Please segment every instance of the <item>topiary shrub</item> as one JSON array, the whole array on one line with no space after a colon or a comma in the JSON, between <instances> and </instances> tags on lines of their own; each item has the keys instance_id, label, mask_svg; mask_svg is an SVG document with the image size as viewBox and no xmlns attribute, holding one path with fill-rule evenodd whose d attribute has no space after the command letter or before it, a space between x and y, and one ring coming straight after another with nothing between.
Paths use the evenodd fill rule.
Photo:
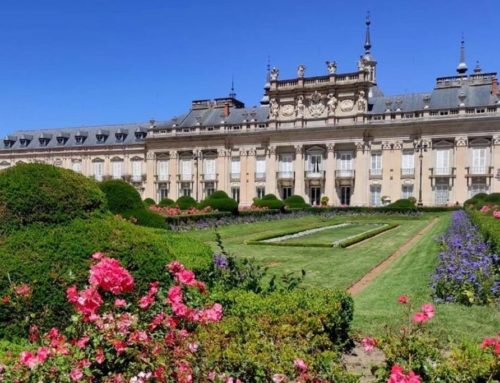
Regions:
<instances>
[{"instance_id":1,"label":"topiary shrub","mask_svg":"<svg viewBox=\"0 0 500 383\"><path fill-rule=\"evenodd\" d=\"M491 193L484 198L484 201L489 204L498 205L500 205L500 193Z\"/></svg>"},{"instance_id":2,"label":"topiary shrub","mask_svg":"<svg viewBox=\"0 0 500 383\"><path fill-rule=\"evenodd\" d=\"M146 198L143 202L146 207L148 207L152 205L154 205L157 203L151 198Z\"/></svg>"},{"instance_id":3,"label":"topiary shrub","mask_svg":"<svg viewBox=\"0 0 500 383\"><path fill-rule=\"evenodd\" d=\"M164 230L155 230L136 226L120 218L107 213L88 219L76 219L64 225L49 225L34 224L20 229L3 237L0 246L0 297L10 295L10 281L15 284L27 283L32 286L33 294L28 316L16 321L16 314L6 305L0 304L0 338L5 337L25 336L29 324L37 324L44 328L65 326L64 318L68 318L69 309L65 295L66 288L73 284L83 285L88 277L88 268L91 254L98 251L106 252L109 256L119 258L123 265L132 272L138 286L137 295L143 294L148 288L148 282L156 280L168 282L169 278L165 269L165 264L174 259L180 260L185 266L202 273L211 267L211 251L209 247L185 236L170 233L166 236ZM132 300L140 298L133 295Z\"/></svg>"},{"instance_id":4,"label":"topiary shrub","mask_svg":"<svg viewBox=\"0 0 500 383\"><path fill-rule=\"evenodd\" d=\"M93 212L106 210L106 199L104 195L99 189L95 182L81 175L70 170L43 164L19 164L0 172L0 234L19 227L37 222L50 224L65 223L77 218L88 217Z\"/></svg>"},{"instance_id":5,"label":"topiary shrub","mask_svg":"<svg viewBox=\"0 0 500 383\"><path fill-rule=\"evenodd\" d=\"M200 203L200 208L204 208L208 206L219 211L237 212L238 207L238 203L233 199L228 196L224 191L216 191Z\"/></svg>"},{"instance_id":6,"label":"topiary shrub","mask_svg":"<svg viewBox=\"0 0 500 383\"><path fill-rule=\"evenodd\" d=\"M155 228L167 229L165 217L159 214L153 212L147 209L142 208L140 209L130 210L122 213L121 215L128 220L133 223L142 226Z\"/></svg>"},{"instance_id":7,"label":"topiary shrub","mask_svg":"<svg viewBox=\"0 0 500 383\"><path fill-rule=\"evenodd\" d=\"M258 207L266 207L269 209L283 209L284 205L284 203L280 200L273 194L267 194L261 199L257 199L254 201L254 205Z\"/></svg>"},{"instance_id":8,"label":"topiary shrub","mask_svg":"<svg viewBox=\"0 0 500 383\"><path fill-rule=\"evenodd\" d=\"M415 203L409 199L400 199L396 201L386 206L386 207L391 208L397 208L404 209L406 208L411 209L415 208Z\"/></svg>"},{"instance_id":9,"label":"topiary shrub","mask_svg":"<svg viewBox=\"0 0 500 383\"><path fill-rule=\"evenodd\" d=\"M164 198L159 202L158 206L164 207L168 207L173 206L175 205L175 201L171 199L167 198Z\"/></svg>"},{"instance_id":10,"label":"topiary shrub","mask_svg":"<svg viewBox=\"0 0 500 383\"><path fill-rule=\"evenodd\" d=\"M305 208L310 207L310 205L306 203L303 197L298 195L293 195L289 197L284 201L284 205L288 208L297 209L301 209Z\"/></svg>"},{"instance_id":11,"label":"topiary shrub","mask_svg":"<svg viewBox=\"0 0 500 383\"><path fill-rule=\"evenodd\" d=\"M120 214L126 211L145 208L139 193L133 186L122 180L107 180L109 181L104 181L99 184L100 189L105 193L110 211L115 214Z\"/></svg>"},{"instance_id":12,"label":"topiary shrub","mask_svg":"<svg viewBox=\"0 0 500 383\"><path fill-rule=\"evenodd\" d=\"M177 199L177 200L175 204L182 210L187 210L191 208L196 208L198 205L197 201L193 198L189 196L182 196Z\"/></svg>"}]
</instances>

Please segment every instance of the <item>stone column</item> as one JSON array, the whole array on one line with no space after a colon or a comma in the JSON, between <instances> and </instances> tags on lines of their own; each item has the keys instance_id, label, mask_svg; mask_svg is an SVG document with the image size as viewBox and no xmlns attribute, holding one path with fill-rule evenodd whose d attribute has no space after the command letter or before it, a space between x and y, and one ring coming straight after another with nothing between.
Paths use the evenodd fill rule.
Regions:
<instances>
[{"instance_id":1,"label":"stone column","mask_svg":"<svg viewBox=\"0 0 500 383\"><path fill-rule=\"evenodd\" d=\"M148 151L146 154L146 177L144 194L144 198L151 198L157 200L158 197L155 186L156 185L155 181L156 169L155 170L156 164L155 152Z\"/></svg>"},{"instance_id":2,"label":"stone column","mask_svg":"<svg viewBox=\"0 0 500 383\"><path fill-rule=\"evenodd\" d=\"M201 180L203 169L202 164L203 166L202 152L198 148L193 151L194 168L193 177L193 197L199 201L203 200L203 186Z\"/></svg>"},{"instance_id":3,"label":"stone column","mask_svg":"<svg viewBox=\"0 0 500 383\"><path fill-rule=\"evenodd\" d=\"M435 168L435 162L434 158L435 154L432 148L432 141L429 139L423 139L423 144L427 146L427 151L423 151L422 168L422 201L424 206L431 206L435 204L435 191L434 191L431 183L430 172L429 168ZM415 194L418 202L419 188L419 184L420 180L419 176L420 172L420 153L418 150L416 153L416 163L415 170L416 174L415 179L416 183ZM435 186L435 178L432 182Z\"/></svg>"},{"instance_id":4,"label":"stone column","mask_svg":"<svg viewBox=\"0 0 500 383\"><path fill-rule=\"evenodd\" d=\"M307 203L310 197L306 194L305 189L304 159L303 150L303 145L295 145L295 154L296 152L295 159L294 169L295 175L295 182L293 194L303 196Z\"/></svg>"},{"instance_id":5,"label":"stone column","mask_svg":"<svg viewBox=\"0 0 500 383\"><path fill-rule=\"evenodd\" d=\"M240 149L239 153L240 163L240 180L239 184L240 194L240 206L247 206L247 195L248 171L248 163L247 165L248 160L247 149Z\"/></svg>"},{"instance_id":6,"label":"stone column","mask_svg":"<svg viewBox=\"0 0 500 383\"><path fill-rule=\"evenodd\" d=\"M366 148L363 142L357 142L356 145L354 162L355 162L354 170L355 168L354 192L351 197L351 205L356 206L367 206L369 199L369 185L368 164L369 152Z\"/></svg>"},{"instance_id":7,"label":"stone column","mask_svg":"<svg viewBox=\"0 0 500 383\"><path fill-rule=\"evenodd\" d=\"M256 148L251 148L247 150L246 165L246 182L244 185L242 182L242 187L245 191L245 197L243 200L243 194L239 197L241 197L242 206L251 206L253 202L253 198L256 197L255 173L256 169Z\"/></svg>"},{"instance_id":8,"label":"stone column","mask_svg":"<svg viewBox=\"0 0 500 383\"><path fill-rule=\"evenodd\" d=\"M493 178L491 179L490 192L491 193L495 192L496 193L500 192L500 178L495 178L500 170L500 135L498 135L493 137L491 151L491 165L493 168L492 170L493 174Z\"/></svg>"},{"instance_id":9,"label":"stone column","mask_svg":"<svg viewBox=\"0 0 500 383\"><path fill-rule=\"evenodd\" d=\"M230 197L230 188L228 182L228 175L229 171L227 165L227 158L225 149L218 149L217 152L218 154L216 167L216 171L218 179L217 190L221 190L226 192Z\"/></svg>"},{"instance_id":10,"label":"stone column","mask_svg":"<svg viewBox=\"0 0 500 383\"><path fill-rule=\"evenodd\" d=\"M325 171L325 188L324 193L329 199L329 204L339 205L338 204L337 198L335 190L335 177L334 179L336 165L335 162L334 143L327 143L326 161L326 165L324 169Z\"/></svg>"},{"instance_id":11,"label":"stone column","mask_svg":"<svg viewBox=\"0 0 500 383\"><path fill-rule=\"evenodd\" d=\"M179 168L178 151L170 151L169 155L169 179L170 181L168 197L175 201L179 196L179 192L180 184L176 181L178 181Z\"/></svg>"},{"instance_id":12,"label":"stone column","mask_svg":"<svg viewBox=\"0 0 500 383\"><path fill-rule=\"evenodd\" d=\"M277 177L276 173L278 165L277 161L276 146L270 146L268 149L268 159L266 162L266 183L265 190L266 194L274 194L278 196L279 194L277 191Z\"/></svg>"},{"instance_id":13,"label":"stone column","mask_svg":"<svg viewBox=\"0 0 500 383\"><path fill-rule=\"evenodd\" d=\"M456 178L451 180L450 185L453 181L453 186L450 192L450 199L449 201L450 205L454 205L457 201L462 204L468 197L468 180L466 176L467 172L466 168L471 166L468 145L467 137L460 136L455 138L455 148L452 159L454 161L450 164L451 168L455 167L455 172Z\"/></svg>"}]
</instances>

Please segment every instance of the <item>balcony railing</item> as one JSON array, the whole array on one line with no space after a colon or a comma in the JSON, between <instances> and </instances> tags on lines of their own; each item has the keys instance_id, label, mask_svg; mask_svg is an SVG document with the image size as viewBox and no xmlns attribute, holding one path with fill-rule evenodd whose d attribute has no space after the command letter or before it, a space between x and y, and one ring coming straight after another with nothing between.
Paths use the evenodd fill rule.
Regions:
<instances>
[{"instance_id":1,"label":"balcony railing","mask_svg":"<svg viewBox=\"0 0 500 383\"><path fill-rule=\"evenodd\" d=\"M369 169L369 177L373 179L374 178L382 178L382 169L376 168L374 169Z\"/></svg>"},{"instance_id":2,"label":"balcony railing","mask_svg":"<svg viewBox=\"0 0 500 383\"><path fill-rule=\"evenodd\" d=\"M294 179L294 172L292 171L278 171L277 174L277 179L280 180L290 180Z\"/></svg>"},{"instance_id":3,"label":"balcony railing","mask_svg":"<svg viewBox=\"0 0 500 383\"><path fill-rule=\"evenodd\" d=\"M240 178L241 174L239 173L233 173L233 171L230 175L231 182L236 182L240 181Z\"/></svg>"},{"instance_id":4,"label":"balcony railing","mask_svg":"<svg viewBox=\"0 0 500 383\"><path fill-rule=\"evenodd\" d=\"M258 181L265 181L266 177L266 173L264 172L256 172L255 175L255 180Z\"/></svg>"},{"instance_id":5,"label":"balcony railing","mask_svg":"<svg viewBox=\"0 0 500 383\"><path fill-rule=\"evenodd\" d=\"M467 177L482 177L480 176L487 177L492 177L493 175L493 167L491 166L482 166L478 167L467 167Z\"/></svg>"},{"instance_id":6,"label":"balcony railing","mask_svg":"<svg viewBox=\"0 0 500 383\"><path fill-rule=\"evenodd\" d=\"M437 167L435 168L431 168L431 175L437 177L450 177L452 176L454 172L454 168L448 167Z\"/></svg>"},{"instance_id":7,"label":"balcony railing","mask_svg":"<svg viewBox=\"0 0 500 383\"><path fill-rule=\"evenodd\" d=\"M401 178L414 178L415 176L415 168L402 168L401 171Z\"/></svg>"},{"instance_id":8,"label":"balcony railing","mask_svg":"<svg viewBox=\"0 0 500 383\"><path fill-rule=\"evenodd\" d=\"M192 182L194 178L193 174L184 173L182 174L178 174L177 176L178 182Z\"/></svg>"},{"instance_id":9,"label":"balcony railing","mask_svg":"<svg viewBox=\"0 0 500 383\"><path fill-rule=\"evenodd\" d=\"M350 169L346 169L342 170L336 170L335 173L335 177L338 178L350 179L354 178L355 174L355 171Z\"/></svg>"},{"instance_id":10,"label":"balcony railing","mask_svg":"<svg viewBox=\"0 0 500 383\"><path fill-rule=\"evenodd\" d=\"M144 174L140 175L132 175L130 179L132 183L141 183L146 180L146 175Z\"/></svg>"},{"instance_id":11,"label":"balcony railing","mask_svg":"<svg viewBox=\"0 0 500 383\"><path fill-rule=\"evenodd\" d=\"M170 182L170 175L166 174L157 174L156 176L155 174L155 179L156 183L166 183Z\"/></svg>"},{"instance_id":12,"label":"balcony railing","mask_svg":"<svg viewBox=\"0 0 500 383\"><path fill-rule=\"evenodd\" d=\"M215 173L209 173L205 174L206 173L202 174L202 182L213 182L217 181L217 174Z\"/></svg>"},{"instance_id":13,"label":"balcony railing","mask_svg":"<svg viewBox=\"0 0 500 383\"><path fill-rule=\"evenodd\" d=\"M324 179L325 177L325 171L321 170L317 171L313 170L309 170L305 171L305 178L308 179Z\"/></svg>"}]
</instances>

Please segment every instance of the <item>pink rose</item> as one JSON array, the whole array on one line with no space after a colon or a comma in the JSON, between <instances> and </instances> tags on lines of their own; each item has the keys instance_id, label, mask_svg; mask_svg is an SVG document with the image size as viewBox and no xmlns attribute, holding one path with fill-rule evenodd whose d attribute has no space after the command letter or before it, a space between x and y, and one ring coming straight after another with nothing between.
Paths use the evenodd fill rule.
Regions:
<instances>
[{"instance_id":1,"label":"pink rose","mask_svg":"<svg viewBox=\"0 0 500 383\"><path fill-rule=\"evenodd\" d=\"M422 323L426 322L429 318L425 313L421 312L416 312L418 313L415 313L412 319L414 323Z\"/></svg>"},{"instance_id":2,"label":"pink rose","mask_svg":"<svg viewBox=\"0 0 500 383\"><path fill-rule=\"evenodd\" d=\"M308 367L308 366L302 359L298 358L296 358L293 363L296 368L303 372L307 371Z\"/></svg>"},{"instance_id":3,"label":"pink rose","mask_svg":"<svg viewBox=\"0 0 500 383\"><path fill-rule=\"evenodd\" d=\"M78 368L73 368L70 373L70 377L72 381L77 381L81 380L83 376L83 372Z\"/></svg>"},{"instance_id":4,"label":"pink rose","mask_svg":"<svg viewBox=\"0 0 500 383\"><path fill-rule=\"evenodd\" d=\"M362 339L362 342L365 352L369 353L373 351L373 350L376 345L376 341L374 338L370 337L366 337Z\"/></svg>"}]
</instances>

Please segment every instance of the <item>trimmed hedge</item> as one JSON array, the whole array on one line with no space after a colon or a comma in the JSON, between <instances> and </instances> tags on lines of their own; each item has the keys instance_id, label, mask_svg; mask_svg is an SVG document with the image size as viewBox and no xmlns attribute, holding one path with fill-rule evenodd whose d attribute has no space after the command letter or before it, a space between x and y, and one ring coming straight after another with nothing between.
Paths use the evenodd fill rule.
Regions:
<instances>
[{"instance_id":1,"label":"trimmed hedge","mask_svg":"<svg viewBox=\"0 0 500 383\"><path fill-rule=\"evenodd\" d=\"M100 189L105 193L108 203L109 210L115 214L120 214L129 210L144 209L144 204L138 191L130 184L122 180L110 180L99 183Z\"/></svg>"},{"instance_id":2,"label":"trimmed hedge","mask_svg":"<svg viewBox=\"0 0 500 383\"><path fill-rule=\"evenodd\" d=\"M223 191L216 191L200 203L200 208L210 207L219 211L225 211L237 213L238 204L235 200L231 198Z\"/></svg>"},{"instance_id":3,"label":"trimmed hedge","mask_svg":"<svg viewBox=\"0 0 500 383\"><path fill-rule=\"evenodd\" d=\"M51 224L65 223L77 218L89 217L94 211L104 211L106 207L106 199L104 195L99 189L95 182L73 171L45 164L19 164L0 172L0 233L4 233L17 228L37 222Z\"/></svg>"},{"instance_id":4,"label":"trimmed hedge","mask_svg":"<svg viewBox=\"0 0 500 383\"><path fill-rule=\"evenodd\" d=\"M388 225L354 236L341 241L337 245L338 247L345 248L353 245L373 237L377 235L387 231L395 228L399 226L398 224L388 224Z\"/></svg>"},{"instance_id":5,"label":"trimmed hedge","mask_svg":"<svg viewBox=\"0 0 500 383\"><path fill-rule=\"evenodd\" d=\"M280 200L273 194L267 194L261 199L255 199L253 203L254 206L261 207L266 207L269 209L283 209L284 205L284 203Z\"/></svg>"},{"instance_id":6,"label":"trimmed hedge","mask_svg":"<svg viewBox=\"0 0 500 383\"><path fill-rule=\"evenodd\" d=\"M198 205L197 201L193 198L189 196L182 196L177 199L177 200L175 204L177 206L182 210L187 210L191 208L196 208Z\"/></svg>"},{"instance_id":7,"label":"trimmed hedge","mask_svg":"<svg viewBox=\"0 0 500 383\"><path fill-rule=\"evenodd\" d=\"M14 283L29 283L33 288L33 297L30 309L34 316L27 322L17 322L13 320L13 312L5 305L0 305L0 337L25 336L29 324L38 324L45 329L53 326L64 327L66 318L70 318L71 307L66 302L65 289L72 284L84 285L87 280L91 254L101 251L120 259L125 267L131 271L138 287L137 296L145 292L149 281L157 280L168 282L170 277L165 270L165 264L174 259L178 259L188 267L198 272L203 272L211 267L211 250L208 246L181 235L173 234L165 235L165 231L148 229L134 225L108 213L101 216L85 220L77 219L67 224L50 226L38 224L31 225L2 238L0 245L0 296L8 295L9 279ZM134 296L129 299L138 299Z\"/></svg>"},{"instance_id":8,"label":"trimmed hedge","mask_svg":"<svg viewBox=\"0 0 500 383\"><path fill-rule=\"evenodd\" d=\"M152 205L155 205L156 204L155 200L154 200L151 198L146 198L143 202L146 207L148 207Z\"/></svg>"},{"instance_id":9,"label":"trimmed hedge","mask_svg":"<svg viewBox=\"0 0 500 383\"><path fill-rule=\"evenodd\" d=\"M408 208L410 209L415 208L415 202L409 199L400 199L386 206L388 208Z\"/></svg>"},{"instance_id":10,"label":"trimmed hedge","mask_svg":"<svg viewBox=\"0 0 500 383\"><path fill-rule=\"evenodd\" d=\"M175 205L175 201L171 199L167 198L164 198L159 202L158 206L164 207L168 207L173 206Z\"/></svg>"},{"instance_id":11,"label":"trimmed hedge","mask_svg":"<svg viewBox=\"0 0 500 383\"><path fill-rule=\"evenodd\" d=\"M183 215L169 216L163 217L164 221L168 224L177 225L181 223L201 221L207 219L217 219L223 217L233 215L229 212L211 212L209 213L192 214L190 215L187 214Z\"/></svg>"},{"instance_id":12,"label":"trimmed hedge","mask_svg":"<svg viewBox=\"0 0 500 383\"><path fill-rule=\"evenodd\" d=\"M141 208L139 209L131 210L121 213L121 217L122 216L130 221L135 224L142 226L149 227L153 228L166 229L167 227L165 219L162 215L155 213L148 209Z\"/></svg>"},{"instance_id":13,"label":"trimmed hedge","mask_svg":"<svg viewBox=\"0 0 500 383\"><path fill-rule=\"evenodd\" d=\"M312 289L298 289L291 292L277 292L266 295L262 295L234 290L213 298L222 303L225 312L222 322L199 329L198 336L203 347L201 356L209 366L216 366L222 371L226 371L233 377L245 382L271 382L274 374L281 373L291 376L295 374L293 363L294 358L302 358L309 366L311 371L330 381L353 382L357 380L345 379L340 370L332 372L334 365L340 366L340 352L349 340L349 330L353 315L353 299L343 291Z\"/></svg>"},{"instance_id":14,"label":"trimmed hedge","mask_svg":"<svg viewBox=\"0 0 500 383\"><path fill-rule=\"evenodd\" d=\"M297 209L301 209L305 208L310 207L310 205L306 203L303 197L298 195L293 195L289 197L284 201L284 205L288 208Z\"/></svg>"},{"instance_id":15,"label":"trimmed hedge","mask_svg":"<svg viewBox=\"0 0 500 383\"><path fill-rule=\"evenodd\" d=\"M492 249L496 254L500 254L500 220L493 217L491 211L487 213L482 213L478 211L473 210L469 210L468 213L473 223L478 227L486 242L490 242Z\"/></svg>"}]
</instances>

